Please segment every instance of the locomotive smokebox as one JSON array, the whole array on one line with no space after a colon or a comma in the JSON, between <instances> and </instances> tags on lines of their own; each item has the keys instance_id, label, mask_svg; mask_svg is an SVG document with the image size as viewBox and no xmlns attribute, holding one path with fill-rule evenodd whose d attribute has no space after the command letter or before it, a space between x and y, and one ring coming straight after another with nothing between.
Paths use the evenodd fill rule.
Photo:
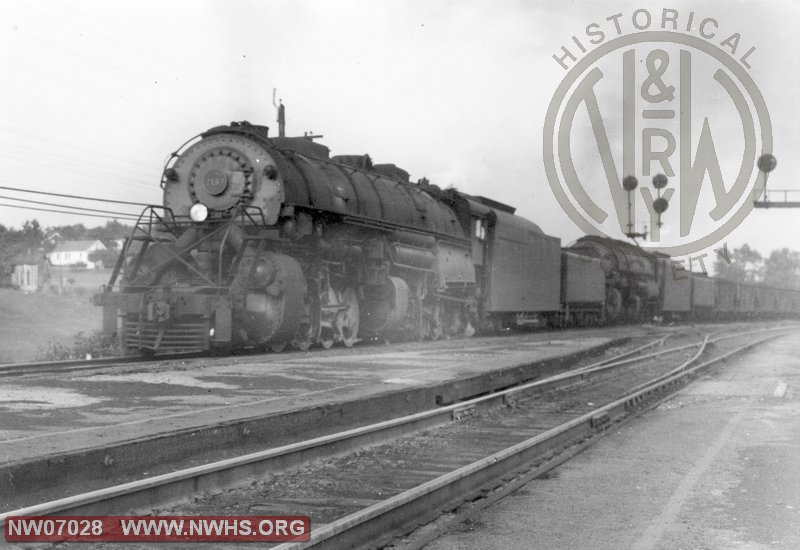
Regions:
<instances>
[{"instance_id":1,"label":"locomotive smokebox","mask_svg":"<svg viewBox=\"0 0 800 550\"><path fill-rule=\"evenodd\" d=\"M215 134L197 142L184 152L168 170L172 176L164 179L164 203L177 218L191 218L191 207L201 204L207 208L209 219L219 218L228 215L239 206L255 207L261 211L268 226L276 223L284 197L284 182L272 156L259 142L247 136L228 134Z\"/></svg>"}]
</instances>

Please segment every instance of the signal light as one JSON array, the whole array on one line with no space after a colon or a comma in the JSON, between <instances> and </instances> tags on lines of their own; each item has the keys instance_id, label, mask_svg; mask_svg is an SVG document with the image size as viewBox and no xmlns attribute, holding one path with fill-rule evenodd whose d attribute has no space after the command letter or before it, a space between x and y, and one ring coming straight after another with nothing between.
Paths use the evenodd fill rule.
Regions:
<instances>
[{"instance_id":1,"label":"signal light","mask_svg":"<svg viewBox=\"0 0 800 550\"><path fill-rule=\"evenodd\" d=\"M638 181L636 177L630 175L623 178L622 183L624 190L629 191L633 191L638 185Z\"/></svg>"},{"instance_id":2,"label":"signal light","mask_svg":"<svg viewBox=\"0 0 800 550\"><path fill-rule=\"evenodd\" d=\"M190 209L190 217L193 221L197 222L201 222L206 220L208 216L208 208L203 204L198 202L193 205Z\"/></svg>"},{"instance_id":3,"label":"signal light","mask_svg":"<svg viewBox=\"0 0 800 550\"><path fill-rule=\"evenodd\" d=\"M660 173L653 176L652 181L654 187L659 190L667 186L668 182L668 177Z\"/></svg>"}]
</instances>

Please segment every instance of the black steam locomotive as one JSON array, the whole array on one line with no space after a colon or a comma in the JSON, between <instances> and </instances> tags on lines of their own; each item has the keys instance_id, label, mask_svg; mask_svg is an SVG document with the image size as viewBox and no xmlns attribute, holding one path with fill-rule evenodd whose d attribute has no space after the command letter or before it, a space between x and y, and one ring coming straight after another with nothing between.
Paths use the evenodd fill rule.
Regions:
<instances>
[{"instance_id":1,"label":"black steam locomotive","mask_svg":"<svg viewBox=\"0 0 800 550\"><path fill-rule=\"evenodd\" d=\"M584 324L678 316L754 313L773 314L798 311L800 296L794 291L734 284L689 274L676 279L668 260L625 243L597 237L584 237L563 251L557 238L544 234L537 225L514 214L515 208L486 198L437 187L424 180L411 184L408 173L392 164L374 164L368 155L330 156L328 148L307 138L269 137L267 128L243 122L212 128L171 158L162 174L163 205L145 208L125 246L109 283L95 301L104 307L104 330L118 335L125 351L177 352L262 346L281 351L288 343L303 350L317 343L326 349L339 341L346 346L369 337L434 339L514 326Z\"/></svg>"}]
</instances>

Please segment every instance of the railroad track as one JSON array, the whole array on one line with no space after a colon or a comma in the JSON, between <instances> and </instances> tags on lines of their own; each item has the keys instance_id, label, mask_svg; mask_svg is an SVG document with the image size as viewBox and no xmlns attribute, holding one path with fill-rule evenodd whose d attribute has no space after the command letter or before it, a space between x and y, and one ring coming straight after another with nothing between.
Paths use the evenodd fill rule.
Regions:
<instances>
[{"instance_id":1,"label":"railroad track","mask_svg":"<svg viewBox=\"0 0 800 550\"><path fill-rule=\"evenodd\" d=\"M475 421L475 429L463 428L444 440L440 433L433 436L436 442L448 449L448 454L482 455L434 478L397 493L390 497L330 519L324 525L312 530L310 543L280 545L281 550L293 548L341 548L390 544L399 548L419 548L434 538L451 524L465 520L466 514L442 514L443 510L455 510L463 506L472 514L567 460L593 443L594 436L659 404L696 373L748 348L778 336L763 334L744 345L735 347L702 363L697 363L707 346L742 336L742 334L706 338L697 346L697 351L676 367L598 407L586 399L596 400L598 393L587 386L576 392L574 386L567 391L561 386L554 392L567 399L538 400L526 407L516 401L527 389L519 388L507 393L505 400L517 406L514 415L498 415ZM307 475L293 481L312 485L317 481L333 474L345 464L341 462L313 477ZM409 538L402 538L422 524L432 521L440 523ZM271 489L269 495L280 500L280 490ZM395 474L401 477L408 474L402 469ZM663 351L669 355L681 350L676 349ZM596 389L600 383L596 379L591 385ZM598 368L591 371L599 373L606 369ZM382 467L392 469L392 465L384 463Z\"/></svg>"},{"instance_id":2,"label":"railroad track","mask_svg":"<svg viewBox=\"0 0 800 550\"><path fill-rule=\"evenodd\" d=\"M6 364L0 365L0 377L5 377L72 372L79 371L98 370L110 367L160 361L188 359L202 357L204 354L194 353L181 353L177 354L167 354L155 356L147 355L116 357L110 357L41 362Z\"/></svg>"},{"instance_id":3,"label":"railroad track","mask_svg":"<svg viewBox=\"0 0 800 550\"><path fill-rule=\"evenodd\" d=\"M407 350L413 350L415 357L428 352L440 355L455 352L476 358L501 356L510 352L518 357L497 370L475 371L468 376L413 385L405 389L392 382L388 395L369 397L370 392L341 400L317 401L318 405L290 400L288 409L259 407L258 403L273 401L281 395L263 395L255 400L236 401L214 410L201 409L207 422L188 420L194 412L190 410L129 421L125 434L111 433L107 440L103 435L109 427L99 426L47 432L31 437L42 451L35 453L15 447L13 440L0 445L22 458L0 465L0 510L15 508L138 479L147 474L154 475L264 449L268 445L273 447L412 413L504 388L579 364L584 365L599 353L604 356L636 346L628 338L598 344L596 348L541 360L532 357L529 364L522 354L531 344L533 357L538 354L540 345L550 346L549 337L532 339L527 335L520 338L495 338L471 340L467 349L462 341L428 342L422 349L408 345L381 349L376 356L374 348L362 348L368 359L387 353L390 359ZM192 361L176 365L155 364L124 368L124 374L140 371L144 377L152 370L157 377L163 368L182 370L192 369ZM358 351L342 349L324 353L323 357L337 361L358 355ZM89 436L82 446L68 443L73 431ZM201 373L208 367L214 372L215 364L225 363L224 359L213 362L204 361L198 366ZM73 374L65 374L66 382L74 385ZM258 369L263 368L264 359L256 358ZM246 407L250 414L236 412L238 407ZM640 336L632 341L642 343L649 336ZM363 384L375 383L370 379Z\"/></svg>"},{"instance_id":4,"label":"railroad track","mask_svg":"<svg viewBox=\"0 0 800 550\"><path fill-rule=\"evenodd\" d=\"M38 498L44 500L73 493L75 489L60 488L61 479L69 484L88 489L99 489L108 485L108 475L122 477L124 481L139 479L149 470L154 475L178 469L174 464L186 463L190 465L213 462L225 457L242 454L263 448L264 442L259 445L256 441L268 442L273 432L265 424L269 417L262 421L255 417L250 422L202 426L193 429L164 434L152 440L146 436L138 446L137 440L126 440L121 443L46 457L42 460L35 460L28 464L12 465L4 475L6 493L3 499L7 505L25 506L38 499L32 495L53 495L49 498ZM595 362L600 365L641 353L665 340L666 336L638 346L622 340L605 352L606 358ZM364 419L357 422L355 408L352 413L330 413L340 419L333 419L329 429L336 430L335 426L348 423L353 427L369 423ZM243 448L237 452L235 447L221 452L212 452L212 439L228 441ZM300 414L297 419L286 421L297 425L298 429L315 433L329 433L312 428L310 424L304 428L304 415ZM399 411L396 416L410 414L423 409L396 403L389 406ZM433 394L443 389L431 389L430 393L413 399L434 406ZM460 399L480 394L480 384L461 393ZM193 450L193 454L166 452L161 449L180 448L184 445ZM502 389L504 377L495 382L491 376L483 383L492 383L491 389ZM296 438L280 436L284 441L282 445L301 440L302 435ZM78 472L84 472L77 483L68 481ZM156 457L155 460L135 458L138 453ZM258 434L252 442L247 432L252 430ZM379 418L383 420L396 417L390 412ZM508 380L518 380L519 373L514 373ZM592 359L587 357L577 363L585 364ZM31 472L42 470L46 465L46 470L37 475ZM195 457L198 453L205 458L198 461ZM309 419L318 416L311 411ZM107 471L112 464L113 475Z\"/></svg>"},{"instance_id":5,"label":"railroad track","mask_svg":"<svg viewBox=\"0 0 800 550\"><path fill-rule=\"evenodd\" d=\"M83 359L77 359L6 364L0 364L0 378L7 377L64 373L83 371L101 370L110 367L163 362L164 361L210 358L219 359L227 355L202 352L185 352L183 353L155 354L146 354L131 356L119 356ZM306 353L299 350L292 349L279 352L257 348L239 349L226 357L248 357L273 356L277 353L287 356L298 353ZM356 351L372 345L379 345L377 341L359 346ZM478 338L468 340L472 342L479 340ZM334 352L344 350L338 347ZM403 345L404 341L397 344Z\"/></svg>"},{"instance_id":6,"label":"railroad track","mask_svg":"<svg viewBox=\"0 0 800 550\"><path fill-rule=\"evenodd\" d=\"M699 342L641 355L648 349L665 342L660 338L636 349L569 372L457 404L332 435L33 506L0 515L91 514L126 513L163 507L201 492L239 486L243 480L269 479L254 486L263 493L247 498L269 502L268 509L249 506L248 512L289 513L312 510L312 543L321 547L345 547L389 542L390 538L412 530L415 525L435 518L421 516L419 511L451 509L494 486L509 487L497 481L523 467L529 471L516 478L522 480L541 474L581 448L580 441L655 404L699 370L787 331L785 327L749 334L751 341L697 365L697 361L710 345L744 337L740 333L728 335L711 334ZM338 487L349 484L369 492L375 483L393 496L378 502L381 491L351 499L340 495L302 497L306 487L316 487L322 481L345 476L348 465L357 469L349 481L338 480ZM189 505L191 513L241 513L234 504L225 502L226 495L239 503L248 501L234 489ZM329 460L328 468L308 465L300 474L284 473L287 468L355 450L363 450L355 456ZM627 388L622 392L614 372L625 373ZM410 488L395 483L393 476L413 482ZM403 456L414 464L399 467L397 456ZM674 355L687 355L676 368ZM425 430L436 430L436 435L425 436ZM378 464L378 471L369 471L370 464ZM528 397L538 396L532 406ZM591 405L605 399L603 406ZM434 454L423 457L425 449ZM526 465L542 463L532 469ZM557 457L546 461L547 454ZM423 443L432 437L430 446Z\"/></svg>"},{"instance_id":7,"label":"railroad track","mask_svg":"<svg viewBox=\"0 0 800 550\"><path fill-rule=\"evenodd\" d=\"M226 356L218 354L211 354L204 352L187 352L183 353L157 354L145 354L133 356L120 356L84 359L77 359L6 364L0 364L0 378L7 377L99 370L110 367L129 365L144 364L154 362L208 358L221 358ZM229 356L246 357L266 355L273 355L277 352L254 348L240 350ZM303 353L297 350L288 350L280 353ZM469 340L474 342L478 338Z\"/></svg>"}]
</instances>

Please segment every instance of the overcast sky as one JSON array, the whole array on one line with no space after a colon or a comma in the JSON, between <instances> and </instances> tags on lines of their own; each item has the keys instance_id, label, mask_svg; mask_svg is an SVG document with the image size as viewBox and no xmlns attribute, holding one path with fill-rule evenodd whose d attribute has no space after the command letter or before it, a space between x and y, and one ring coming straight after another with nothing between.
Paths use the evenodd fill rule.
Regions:
<instances>
[{"instance_id":1,"label":"overcast sky","mask_svg":"<svg viewBox=\"0 0 800 550\"><path fill-rule=\"evenodd\" d=\"M42 1L17 0L0 3L0 64L4 78L0 93L0 186L160 204L159 180L165 157L189 138L213 126L241 119L274 127L273 87L286 105L288 135L317 132L334 154L370 154L374 161L395 163L420 178L508 203L566 244L583 233L560 209L547 183L542 162L542 130L549 101L566 73L551 57L594 21L611 30L606 18L620 12L629 29L631 12L643 7L658 15L664 7L677 9L685 23L689 12L718 20L721 33L741 33L741 51L755 45L748 72L763 94L771 115L778 168L771 176L770 188L799 188L800 143L798 139L800 72L796 56L796 29L800 28L800 9L794 1L645 2L596 1L564 2L466 0L322 1L139 0L130 2L100 0ZM781 246L800 250L799 210L754 211L726 241L731 249L746 242L764 253ZM92 227L106 220L30 211L0 206L0 224L17 227L31 217L48 226L82 222ZM7 196L55 202L50 198L0 190L0 204L20 204ZM96 205L100 208L133 212L133 207Z\"/></svg>"}]
</instances>

